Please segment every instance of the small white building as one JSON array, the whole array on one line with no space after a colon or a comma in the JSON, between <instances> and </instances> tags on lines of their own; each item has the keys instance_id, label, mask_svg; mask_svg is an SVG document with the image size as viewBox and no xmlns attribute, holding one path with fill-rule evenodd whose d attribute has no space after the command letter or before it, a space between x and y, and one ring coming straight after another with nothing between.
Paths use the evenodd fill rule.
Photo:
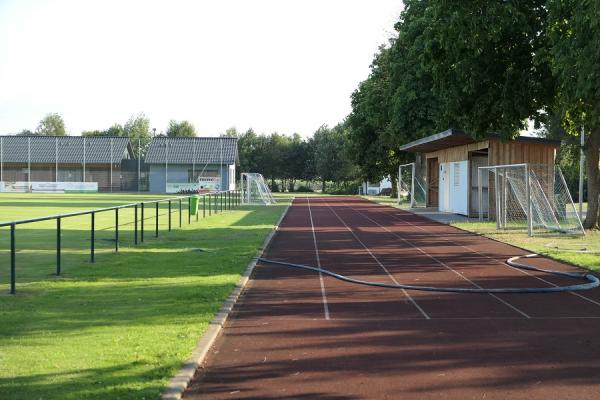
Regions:
<instances>
[{"instance_id":1,"label":"small white building","mask_svg":"<svg viewBox=\"0 0 600 400\"><path fill-rule=\"evenodd\" d=\"M359 190L360 194L373 195L379 195L383 190L388 189L392 190L392 184L391 180L389 176L384 178L379 182L375 182L375 183L367 181L363 182L363 183Z\"/></svg>"}]
</instances>

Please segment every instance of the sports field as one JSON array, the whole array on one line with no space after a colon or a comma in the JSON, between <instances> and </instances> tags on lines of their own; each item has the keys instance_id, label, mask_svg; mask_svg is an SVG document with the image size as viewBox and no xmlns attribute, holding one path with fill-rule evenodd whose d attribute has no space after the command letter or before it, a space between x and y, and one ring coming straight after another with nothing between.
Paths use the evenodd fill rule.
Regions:
<instances>
[{"instance_id":1,"label":"sports field","mask_svg":"<svg viewBox=\"0 0 600 400\"><path fill-rule=\"evenodd\" d=\"M208 323L239 280L241 274L285 208L285 204L268 207L242 207L194 220L188 226L187 205L183 204L182 225L179 229L179 204L172 202L172 231L168 232L168 204L160 203L159 238L154 238L155 216L146 214L145 243L133 246L133 209L121 210L119 217L119 254L114 251L114 211L96 216L96 263L89 262L89 215L62 219L62 276L55 276L56 246L55 221L18 225L16 232L17 254L17 294L9 295L8 228L0 230L0 399L158 399L165 385L188 357ZM1 194L0 199L0 220L4 221L84 210L157 199L155 195L113 195L107 194L79 195Z\"/></svg>"},{"instance_id":2,"label":"sports field","mask_svg":"<svg viewBox=\"0 0 600 400\"><path fill-rule=\"evenodd\" d=\"M600 392L600 348L596 340L600 329L600 290L535 294L470 294L411 291L354 285L319 273L264 263L260 263L219 339L184 397L191 399L417 399L597 399ZM504 263L509 257L527 254L524 250L445 225L439 224L402 210L369 202L357 197L296 198L264 256L269 259L316 266L357 279L376 282L463 288L546 288L575 283L573 279L512 268ZM554 270L580 272L576 267L545 258L531 258L526 263Z\"/></svg>"}]
</instances>

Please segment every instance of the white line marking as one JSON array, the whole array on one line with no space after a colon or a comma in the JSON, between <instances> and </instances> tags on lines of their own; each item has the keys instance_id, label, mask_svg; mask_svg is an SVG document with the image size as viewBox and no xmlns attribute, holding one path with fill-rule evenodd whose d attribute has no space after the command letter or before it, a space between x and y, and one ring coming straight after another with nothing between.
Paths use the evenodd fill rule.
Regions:
<instances>
[{"instance_id":1,"label":"white line marking","mask_svg":"<svg viewBox=\"0 0 600 400\"><path fill-rule=\"evenodd\" d=\"M462 320L477 321L515 320L520 321L526 320L522 316L516 317L444 317L442 316L429 320L433 323L443 321L458 321ZM388 318L364 317L351 318L345 317L336 317L334 321L384 321L388 322L403 321L424 321L423 317L392 317ZM593 320L595 321L600 320L600 316L579 316L545 317L537 317L533 316L527 321L544 320ZM268 321L273 321L277 322L284 321L321 321L322 319L313 318L273 317ZM252 321L252 320L260 322L263 317L245 317L245 321ZM259 325L257 323L255 326L266 325L263 323ZM269 324L273 324L275 322L269 322Z\"/></svg>"},{"instance_id":2,"label":"white line marking","mask_svg":"<svg viewBox=\"0 0 600 400\"><path fill-rule=\"evenodd\" d=\"M399 235L385 227L361 212L351 207L347 207L367 219L371 221L379 226L389 233L393 235L404 242L441 265L453 272L479 289L483 289L482 287L451 267L434 256L426 252L420 248ZM499 297L492 293L487 293L492 297L520 314L530 320L531 316Z\"/></svg>"},{"instance_id":3,"label":"white line marking","mask_svg":"<svg viewBox=\"0 0 600 400\"><path fill-rule=\"evenodd\" d=\"M490 256L480 252L468 246L463 245L459 244L452 240L442 237L440 238L444 240L455 245L457 245L467 250L479 255L505 267L509 267L521 273L529 276L539 280L551 286L557 287L559 286L541 277L535 275L527 271L512 267L504 262L498 260ZM598 302L585 296L575 292L567 292L573 295L583 299L600 307L600 302ZM395 214L388 214L400 221L417 228L427 233L427 231L421 227L399 217ZM394 212L398 209L393 208ZM385 206L380 208L386 208Z\"/></svg>"},{"instance_id":4,"label":"white line marking","mask_svg":"<svg viewBox=\"0 0 600 400\"><path fill-rule=\"evenodd\" d=\"M310 203L310 198L306 197L307 200L312 233L316 257L318 267L321 268L321 265L319 253L314 226L312 213ZM324 309L324 315L326 320L330 320L330 315L329 310L322 273L319 270L319 278L322 296L322 300Z\"/></svg>"},{"instance_id":5,"label":"white line marking","mask_svg":"<svg viewBox=\"0 0 600 400\"><path fill-rule=\"evenodd\" d=\"M345 222L335 211L328 203L325 203L328 207L339 220L345 227L353 236L364 248L368 253L386 273L390 278L396 285L401 285L393 276L389 271L371 251L358 237L354 232ZM409 300L421 313L426 319L432 319L422 308L410 295L404 288L400 290L406 295Z\"/></svg>"}]
</instances>

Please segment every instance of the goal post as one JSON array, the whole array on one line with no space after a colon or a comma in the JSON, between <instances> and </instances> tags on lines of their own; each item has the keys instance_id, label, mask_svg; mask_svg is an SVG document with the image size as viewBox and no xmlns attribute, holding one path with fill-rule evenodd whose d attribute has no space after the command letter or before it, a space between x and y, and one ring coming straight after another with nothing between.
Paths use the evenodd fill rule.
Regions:
<instances>
[{"instance_id":1,"label":"goal post","mask_svg":"<svg viewBox=\"0 0 600 400\"><path fill-rule=\"evenodd\" d=\"M521 163L517 164L486 166L478 167L478 192L479 220L484 221L483 189L487 183L488 193L488 211L487 220L495 220L497 229L526 229L529 236L533 236L535 232L557 232L581 235L585 234L580 218L559 166L554 165ZM483 176L487 171L487 179Z\"/></svg>"},{"instance_id":2,"label":"goal post","mask_svg":"<svg viewBox=\"0 0 600 400\"><path fill-rule=\"evenodd\" d=\"M276 202L261 173L241 173L241 180L242 202L244 204L261 204L265 205L276 204Z\"/></svg>"},{"instance_id":3,"label":"goal post","mask_svg":"<svg viewBox=\"0 0 600 400\"><path fill-rule=\"evenodd\" d=\"M401 204L407 199L411 208L418 207L425 207L425 186L423 180L417 175L415 163L406 163L408 164L403 164L398 167L398 196L397 198L398 204Z\"/></svg>"}]
</instances>

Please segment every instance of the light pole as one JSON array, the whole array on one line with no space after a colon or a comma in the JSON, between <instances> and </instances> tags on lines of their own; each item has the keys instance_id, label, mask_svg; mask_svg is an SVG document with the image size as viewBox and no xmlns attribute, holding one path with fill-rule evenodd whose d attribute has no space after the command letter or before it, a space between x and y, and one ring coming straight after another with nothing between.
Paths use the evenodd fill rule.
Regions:
<instances>
[{"instance_id":1,"label":"light pole","mask_svg":"<svg viewBox=\"0 0 600 400\"><path fill-rule=\"evenodd\" d=\"M579 215L582 219L583 201L583 189L584 185L583 183L584 175L583 177L584 171L584 157L585 135L585 129L582 125L580 139L580 154L579 177Z\"/></svg>"}]
</instances>

